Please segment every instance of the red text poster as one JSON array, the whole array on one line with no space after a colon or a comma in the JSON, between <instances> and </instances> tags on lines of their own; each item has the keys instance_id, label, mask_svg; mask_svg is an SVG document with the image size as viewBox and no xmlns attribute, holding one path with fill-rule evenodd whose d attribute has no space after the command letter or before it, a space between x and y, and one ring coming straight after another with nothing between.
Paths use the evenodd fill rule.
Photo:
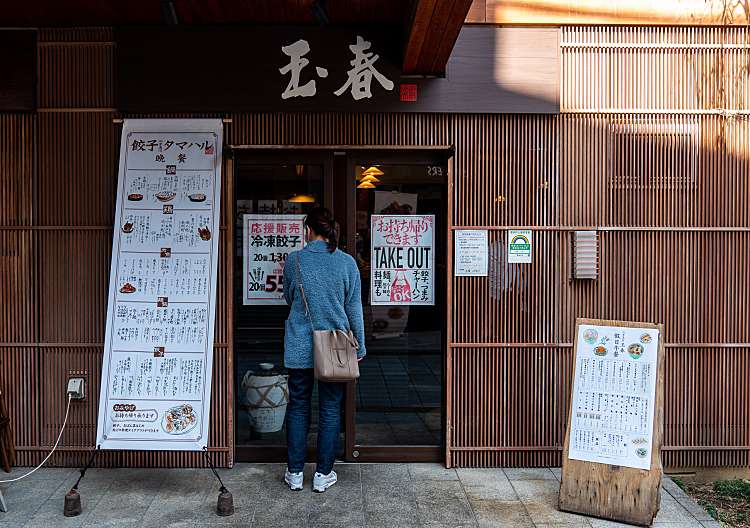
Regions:
<instances>
[{"instance_id":1,"label":"red text poster","mask_svg":"<svg viewBox=\"0 0 750 528\"><path fill-rule=\"evenodd\" d=\"M245 214L243 220L243 305L285 305L283 294L283 280L284 266L289 253L302 249L304 245L304 223L305 215L293 214L289 215Z\"/></svg>"},{"instance_id":2,"label":"red text poster","mask_svg":"<svg viewBox=\"0 0 750 528\"><path fill-rule=\"evenodd\" d=\"M434 215L371 215L371 305L434 305Z\"/></svg>"}]
</instances>

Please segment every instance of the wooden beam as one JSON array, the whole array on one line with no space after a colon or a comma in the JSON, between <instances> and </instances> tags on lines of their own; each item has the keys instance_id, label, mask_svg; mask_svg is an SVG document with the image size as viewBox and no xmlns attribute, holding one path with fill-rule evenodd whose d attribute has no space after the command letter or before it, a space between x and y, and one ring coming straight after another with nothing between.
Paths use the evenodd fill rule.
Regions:
<instances>
[{"instance_id":1,"label":"wooden beam","mask_svg":"<svg viewBox=\"0 0 750 528\"><path fill-rule=\"evenodd\" d=\"M419 0L415 8L412 22L408 31L408 38L404 54L403 71L408 74L415 74L438 75L444 73L445 66L472 4L472 0Z\"/></svg>"},{"instance_id":2,"label":"wooden beam","mask_svg":"<svg viewBox=\"0 0 750 528\"><path fill-rule=\"evenodd\" d=\"M439 45L431 60L429 68L434 73L444 74L446 66L459 35L461 29L470 9L472 4L472 0L455 0L452 9L440 34L441 38Z\"/></svg>"},{"instance_id":3,"label":"wooden beam","mask_svg":"<svg viewBox=\"0 0 750 528\"><path fill-rule=\"evenodd\" d=\"M407 30L408 34L408 38L406 43L402 68L405 73L413 73L416 69L421 52L430 27L430 22L438 0L418 0L415 7L411 23Z\"/></svg>"}]
</instances>

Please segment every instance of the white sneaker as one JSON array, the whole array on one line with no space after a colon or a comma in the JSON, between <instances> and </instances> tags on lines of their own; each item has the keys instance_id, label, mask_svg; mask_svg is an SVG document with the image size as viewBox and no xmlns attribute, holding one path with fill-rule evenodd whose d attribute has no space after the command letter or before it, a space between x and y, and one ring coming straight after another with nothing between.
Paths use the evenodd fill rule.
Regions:
<instances>
[{"instance_id":1,"label":"white sneaker","mask_svg":"<svg viewBox=\"0 0 750 528\"><path fill-rule=\"evenodd\" d=\"M317 472L314 474L313 485L313 491L315 492L322 493L323 492L337 482L337 476L336 472L332 470L329 474L325 475Z\"/></svg>"},{"instance_id":2,"label":"white sneaker","mask_svg":"<svg viewBox=\"0 0 750 528\"><path fill-rule=\"evenodd\" d=\"M303 472L293 473L289 472L288 467L285 472L284 479L285 483L289 486L290 490L298 491L303 489Z\"/></svg>"}]
</instances>

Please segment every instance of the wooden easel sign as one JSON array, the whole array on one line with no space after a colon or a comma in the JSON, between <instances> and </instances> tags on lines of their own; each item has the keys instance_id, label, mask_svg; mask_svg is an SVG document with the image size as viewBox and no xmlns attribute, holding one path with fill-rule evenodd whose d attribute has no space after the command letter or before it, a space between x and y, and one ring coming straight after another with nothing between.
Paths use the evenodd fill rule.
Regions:
<instances>
[{"instance_id":1,"label":"wooden easel sign","mask_svg":"<svg viewBox=\"0 0 750 528\"><path fill-rule=\"evenodd\" d=\"M650 525L659 509L662 468L660 457L663 434L663 386L664 378L663 325L594 319L577 319L574 345L574 373L563 453L559 506L561 510L589 515L644 526Z\"/></svg>"}]
</instances>

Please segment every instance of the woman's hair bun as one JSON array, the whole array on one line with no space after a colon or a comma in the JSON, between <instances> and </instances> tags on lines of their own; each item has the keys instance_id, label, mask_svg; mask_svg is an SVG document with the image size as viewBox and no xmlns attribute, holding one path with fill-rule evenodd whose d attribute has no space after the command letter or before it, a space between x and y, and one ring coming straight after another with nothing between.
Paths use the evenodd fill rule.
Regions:
<instances>
[{"instance_id":1,"label":"woman's hair bun","mask_svg":"<svg viewBox=\"0 0 750 528\"><path fill-rule=\"evenodd\" d=\"M329 251L334 252L338 246L340 232L339 224L335 220L330 210L323 207L316 207L309 211L306 218L305 223L316 235L319 235L326 239Z\"/></svg>"}]
</instances>

